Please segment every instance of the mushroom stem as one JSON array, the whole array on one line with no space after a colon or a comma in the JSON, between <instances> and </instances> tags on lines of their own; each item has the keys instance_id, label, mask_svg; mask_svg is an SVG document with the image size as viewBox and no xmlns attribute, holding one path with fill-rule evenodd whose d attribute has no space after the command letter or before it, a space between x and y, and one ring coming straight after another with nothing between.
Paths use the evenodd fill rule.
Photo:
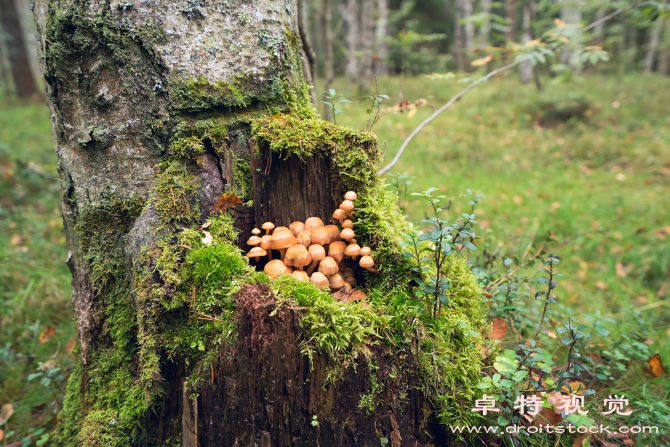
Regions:
<instances>
[{"instance_id":1,"label":"mushroom stem","mask_svg":"<svg viewBox=\"0 0 670 447\"><path fill-rule=\"evenodd\" d=\"M268 256L269 260L268 258L269 261L273 260L272 251L271 247L270 249L269 247L267 251Z\"/></svg>"},{"instance_id":2,"label":"mushroom stem","mask_svg":"<svg viewBox=\"0 0 670 447\"><path fill-rule=\"evenodd\" d=\"M365 269L367 270L374 273L378 273L378 272L374 267L370 267Z\"/></svg>"},{"instance_id":3,"label":"mushroom stem","mask_svg":"<svg viewBox=\"0 0 670 447\"><path fill-rule=\"evenodd\" d=\"M285 248L283 249L279 249L280 253L280 258L282 261L284 260L287 249Z\"/></svg>"},{"instance_id":4,"label":"mushroom stem","mask_svg":"<svg viewBox=\"0 0 670 447\"><path fill-rule=\"evenodd\" d=\"M307 274L311 276L311 275L320 262L316 260L312 260L312 261L309 265L306 271Z\"/></svg>"},{"instance_id":5,"label":"mushroom stem","mask_svg":"<svg viewBox=\"0 0 670 447\"><path fill-rule=\"evenodd\" d=\"M260 259L260 256L255 256L257 257L254 257L255 262L258 263Z\"/></svg>"}]
</instances>

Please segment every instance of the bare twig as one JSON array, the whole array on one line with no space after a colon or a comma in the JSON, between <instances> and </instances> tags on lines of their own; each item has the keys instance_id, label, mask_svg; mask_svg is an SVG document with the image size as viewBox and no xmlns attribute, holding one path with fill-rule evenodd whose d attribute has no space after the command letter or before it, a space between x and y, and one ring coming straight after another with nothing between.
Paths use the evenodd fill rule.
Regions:
<instances>
[{"instance_id":1,"label":"bare twig","mask_svg":"<svg viewBox=\"0 0 670 447\"><path fill-rule=\"evenodd\" d=\"M378 175L382 175L389 171L399 160L408 145L421 131L427 125L449 108L469 92L483 82L499 74L516 67L529 58L525 57L517 61L492 71L485 76L474 81L467 87L455 96L439 109L435 111L432 115L425 120L406 138L392 161L386 166L377 172ZM634 2L624 7L619 9L597 21L579 30L580 34L620 14L625 11L638 5L641 0L635 0Z\"/></svg>"}]
</instances>

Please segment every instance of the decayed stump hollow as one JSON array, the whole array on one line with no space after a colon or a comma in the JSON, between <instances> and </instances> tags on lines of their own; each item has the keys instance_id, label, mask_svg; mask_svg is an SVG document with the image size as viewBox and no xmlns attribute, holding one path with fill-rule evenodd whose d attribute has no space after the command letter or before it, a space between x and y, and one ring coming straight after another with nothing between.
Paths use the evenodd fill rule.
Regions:
<instances>
[{"instance_id":1,"label":"decayed stump hollow","mask_svg":"<svg viewBox=\"0 0 670 447\"><path fill-rule=\"evenodd\" d=\"M212 380L197 390L197 437L200 446L378 446L381 438L386 438L392 446L421 446L432 439L425 414L428 404L420 391L416 391L417 377L410 372L416 369L414 356L394 356L382 347L374 347L372 351L378 369L371 370L368 359L362 358L346 370L342 378L333 384L324 384L329 360L324 356L316 355L311 369L308 358L300 353L302 334L300 326L300 309L281 307L270 317L276 306L271 292L263 286L245 286L238 295L239 329L237 345L222 347L212 367ZM362 396L376 394L378 401L372 410L360 406ZM403 372L403 376L392 381L388 376L394 366ZM380 387L374 391L371 376Z\"/></svg>"}]
</instances>

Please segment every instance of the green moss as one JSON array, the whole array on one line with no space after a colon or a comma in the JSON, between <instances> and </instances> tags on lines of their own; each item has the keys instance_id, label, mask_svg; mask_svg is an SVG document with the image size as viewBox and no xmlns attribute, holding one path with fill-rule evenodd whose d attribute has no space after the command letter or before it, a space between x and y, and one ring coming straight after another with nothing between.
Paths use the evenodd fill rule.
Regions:
<instances>
[{"instance_id":1,"label":"green moss","mask_svg":"<svg viewBox=\"0 0 670 447\"><path fill-rule=\"evenodd\" d=\"M174 140L169 148L169 155L173 158L185 162L194 161L198 161L200 156L206 151L202 140L203 139L195 136Z\"/></svg>"},{"instance_id":2,"label":"green moss","mask_svg":"<svg viewBox=\"0 0 670 447\"><path fill-rule=\"evenodd\" d=\"M113 410L109 409L101 410L90 411L87 416L82 425L81 430L77 437L79 445L83 447L100 447L120 445L129 445L130 439L120 430L118 416Z\"/></svg>"},{"instance_id":3,"label":"green moss","mask_svg":"<svg viewBox=\"0 0 670 447\"><path fill-rule=\"evenodd\" d=\"M178 224L193 224L199 219L199 211L195 198L199 185L197 180L186 165L178 161L167 161L161 165L162 172L157 177L156 185L153 192L153 201L163 226L174 226Z\"/></svg>"}]
</instances>

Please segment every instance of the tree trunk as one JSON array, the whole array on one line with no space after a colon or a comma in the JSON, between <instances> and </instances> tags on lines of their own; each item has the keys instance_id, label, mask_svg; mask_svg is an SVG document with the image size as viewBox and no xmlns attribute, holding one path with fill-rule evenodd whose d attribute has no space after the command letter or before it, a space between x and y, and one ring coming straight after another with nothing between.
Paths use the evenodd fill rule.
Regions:
<instances>
[{"instance_id":1,"label":"tree trunk","mask_svg":"<svg viewBox=\"0 0 670 447\"><path fill-rule=\"evenodd\" d=\"M372 79L373 71L373 49L375 34L375 22L374 18L375 0L362 0L361 17L360 23L361 27L361 53L362 57L361 61L360 76L358 81L359 91L366 92Z\"/></svg>"},{"instance_id":2,"label":"tree trunk","mask_svg":"<svg viewBox=\"0 0 670 447\"><path fill-rule=\"evenodd\" d=\"M334 79L334 68L333 55L334 47L332 16L332 2L328 0L323 1L323 15L324 49L324 90L328 92ZM323 116L327 118L332 111L324 104L324 112ZM320 91L318 97L323 97L323 95Z\"/></svg>"},{"instance_id":3,"label":"tree trunk","mask_svg":"<svg viewBox=\"0 0 670 447\"><path fill-rule=\"evenodd\" d=\"M310 96L314 105L317 105L316 93L317 57L309 38L307 22L308 24L308 19L307 0L297 0L297 6L298 28L301 39L302 47L301 52L303 63L303 71L308 85L311 86L310 92Z\"/></svg>"},{"instance_id":4,"label":"tree trunk","mask_svg":"<svg viewBox=\"0 0 670 447\"><path fill-rule=\"evenodd\" d=\"M491 29L491 0L481 0L481 4L482 12L485 16L484 21L480 28L479 45L480 48L484 48L489 46L490 33Z\"/></svg>"},{"instance_id":5,"label":"tree trunk","mask_svg":"<svg viewBox=\"0 0 670 447\"><path fill-rule=\"evenodd\" d=\"M450 442L431 410L450 415L449 423L466 426L474 422L468 411L480 373L480 340L455 333L426 330L423 315L390 314L405 295L412 277L396 239L404 229L395 201L375 174L382 152L373 134L336 126L317 119L305 86L295 5L282 0L260 0L236 5L148 0L141 3L68 0L37 0L34 9L62 188L62 210L69 249L79 364L71 375L53 446L208 446L377 445L383 436L394 446ZM367 294L372 289L383 303L346 303L326 290L285 277L273 280L259 273L265 261L249 261L243 255L252 229L270 221L281 227L314 215L328 223L345 191L356 191L356 239L373 250L379 273L369 273L350 260L344 261ZM470 269L464 264L454 264L449 279L465 288L452 287L450 321L437 321L442 327L458 322L479 331L484 328L486 311Z\"/></svg>"},{"instance_id":6,"label":"tree trunk","mask_svg":"<svg viewBox=\"0 0 670 447\"><path fill-rule=\"evenodd\" d=\"M375 36L376 46L375 69L375 73L380 76L388 75L388 43L387 39L388 29L388 4L389 0L377 0L377 7L378 15L376 23Z\"/></svg>"},{"instance_id":7,"label":"tree trunk","mask_svg":"<svg viewBox=\"0 0 670 447\"><path fill-rule=\"evenodd\" d=\"M26 44L22 33L21 20L16 7L15 0L0 0L0 29L7 33L9 38L6 44L10 63L11 73L16 91L18 97L26 97L31 95L37 91L37 89L30 66Z\"/></svg>"},{"instance_id":8,"label":"tree trunk","mask_svg":"<svg viewBox=\"0 0 670 447\"><path fill-rule=\"evenodd\" d=\"M666 76L670 76L670 20L666 20L666 23L663 32L663 38L661 42L660 49L658 68L659 73Z\"/></svg>"},{"instance_id":9,"label":"tree trunk","mask_svg":"<svg viewBox=\"0 0 670 447\"><path fill-rule=\"evenodd\" d=\"M653 24L651 28L650 36L646 54L645 55L644 63L643 68L644 72L649 72L653 71L654 65L656 58L656 53L661 33L666 17L659 17Z\"/></svg>"},{"instance_id":10,"label":"tree trunk","mask_svg":"<svg viewBox=\"0 0 670 447\"><path fill-rule=\"evenodd\" d=\"M523 7L523 24L522 45L525 45L528 41L532 40L531 18L532 12L530 0L525 0ZM533 68L529 60L520 65L520 79L523 84L530 82L533 74Z\"/></svg>"},{"instance_id":11,"label":"tree trunk","mask_svg":"<svg viewBox=\"0 0 670 447\"><path fill-rule=\"evenodd\" d=\"M346 38L345 36L347 51L346 74L351 82L357 82L359 75L358 51L359 33L359 15L358 6L359 2L356 0L348 0L343 11L346 24Z\"/></svg>"},{"instance_id":12,"label":"tree trunk","mask_svg":"<svg viewBox=\"0 0 670 447\"><path fill-rule=\"evenodd\" d=\"M465 70L464 50L464 46L463 25L459 22L463 17L463 4L464 0L456 0L454 4L455 8L454 13L454 45L453 49L455 57L457 71L461 71Z\"/></svg>"},{"instance_id":13,"label":"tree trunk","mask_svg":"<svg viewBox=\"0 0 670 447\"><path fill-rule=\"evenodd\" d=\"M582 17L582 12L580 4L578 4L577 0L561 0L562 5L561 12L561 18L566 24L578 27L580 24ZM572 47L578 44L577 42L573 42L567 46L569 47L563 49L559 58L559 61L563 64L570 64L572 58L573 52L570 47ZM581 67L581 63L575 64L575 68L580 69ZM579 39L579 35L572 38L575 39Z\"/></svg>"},{"instance_id":14,"label":"tree trunk","mask_svg":"<svg viewBox=\"0 0 670 447\"><path fill-rule=\"evenodd\" d=\"M595 39L594 43L598 45L602 45L604 41L604 22L602 22L597 24L593 32ZM595 21L597 22L601 20L605 15L606 9L601 8L596 11Z\"/></svg>"},{"instance_id":15,"label":"tree trunk","mask_svg":"<svg viewBox=\"0 0 670 447\"><path fill-rule=\"evenodd\" d=\"M462 0L462 8L463 15L462 19L468 20L463 26L464 34L464 48L465 52L464 61L469 72L470 70L469 62L474 48L474 40L475 36L474 25L469 19L470 19L473 14L473 0Z\"/></svg>"}]
</instances>

